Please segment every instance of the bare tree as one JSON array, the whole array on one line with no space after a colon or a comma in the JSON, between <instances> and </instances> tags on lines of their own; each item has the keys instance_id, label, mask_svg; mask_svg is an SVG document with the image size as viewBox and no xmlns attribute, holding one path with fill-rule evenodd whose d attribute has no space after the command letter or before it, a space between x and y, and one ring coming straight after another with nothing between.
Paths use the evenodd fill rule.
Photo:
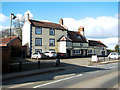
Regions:
<instances>
[{"instance_id":1,"label":"bare tree","mask_svg":"<svg viewBox=\"0 0 120 90\"><path fill-rule=\"evenodd\" d=\"M14 33L22 39L22 28L25 21L25 18L23 17L20 19L18 19L18 18L14 20L14 22L13 23L15 32Z\"/></svg>"}]
</instances>

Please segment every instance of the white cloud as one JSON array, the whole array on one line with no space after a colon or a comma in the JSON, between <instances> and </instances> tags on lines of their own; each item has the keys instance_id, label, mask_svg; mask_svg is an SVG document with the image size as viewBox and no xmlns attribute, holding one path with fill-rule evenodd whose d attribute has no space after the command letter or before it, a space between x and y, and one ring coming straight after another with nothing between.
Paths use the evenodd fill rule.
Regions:
<instances>
[{"instance_id":1,"label":"white cloud","mask_svg":"<svg viewBox=\"0 0 120 90\"><path fill-rule=\"evenodd\" d=\"M7 29L11 28L8 26L4 26L0 25L0 31Z\"/></svg>"},{"instance_id":2,"label":"white cloud","mask_svg":"<svg viewBox=\"0 0 120 90\"><path fill-rule=\"evenodd\" d=\"M5 16L4 14L0 13L0 23L5 23L8 19L9 21L9 17Z\"/></svg>"},{"instance_id":3,"label":"white cloud","mask_svg":"<svg viewBox=\"0 0 120 90\"><path fill-rule=\"evenodd\" d=\"M31 10L30 12L29 10L25 12L24 15L26 21L28 18L28 13L29 15L29 19L33 19L33 13L32 15Z\"/></svg>"},{"instance_id":4,"label":"white cloud","mask_svg":"<svg viewBox=\"0 0 120 90\"><path fill-rule=\"evenodd\" d=\"M52 21L46 20L41 20L40 21L46 22L50 22Z\"/></svg>"},{"instance_id":5,"label":"white cloud","mask_svg":"<svg viewBox=\"0 0 120 90\"><path fill-rule=\"evenodd\" d=\"M109 49L113 49L114 50L116 45L118 44L118 37L110 37L112 38L99 39L92 38L88 38L88 40L95 40L100 41L105 44L108 48Z\"/></svg>"},{"instance_id":6,"label":"white cloud","mask_svg":"<svg viewBox=\"0 0 120 90\"><path fill-rule=\"evenodd\" d=\"M68 29L73 31L77 31L80 26L84 26L85 32L86 37L103 37L101 38L106 37L117 37L118 35L118 19L117 17L119 16L115 15L114 17L108 16L110 17L104 16L98 17L96 18L88 17L78 20L73 19L75 18L63 18L64 22L64 25L68 27Z\"/></svg>"},{"instance_id":7,"label":"white cloud","mask_svg":"<svg viewBox=\"0 0 120 90\"><path fill-rule=\"evenodd\" d=\"M16 14L17 19L21 20L23 18L22 14Z\"/></svg>"}]
</instances>

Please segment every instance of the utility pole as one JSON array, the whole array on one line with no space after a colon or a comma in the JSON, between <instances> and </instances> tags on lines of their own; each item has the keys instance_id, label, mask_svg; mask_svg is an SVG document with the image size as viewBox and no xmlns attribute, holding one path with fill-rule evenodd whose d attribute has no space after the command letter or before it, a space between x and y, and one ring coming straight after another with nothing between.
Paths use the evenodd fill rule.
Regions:
<instances>
[{"instance_id":1,"label":"utility pole","mask_svg":"<svg viewBox=\"0 0 120 90\"><path fill-rule=\"evenodd\" d=\"M10 42L11 40L11 36L12 28L11 30L12 26L12 19L15 19L17 17L13 14L15 13L10 13Z\"/></svg>"}]
</instances>

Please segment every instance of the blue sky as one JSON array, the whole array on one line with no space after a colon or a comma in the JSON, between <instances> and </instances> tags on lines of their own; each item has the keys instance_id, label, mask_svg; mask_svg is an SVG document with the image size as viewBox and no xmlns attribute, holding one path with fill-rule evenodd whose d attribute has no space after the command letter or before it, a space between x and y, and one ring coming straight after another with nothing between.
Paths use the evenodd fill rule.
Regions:
<instances>
[{"instance_id":1,"label":"blue sky","mask_svg":"<svg viewBox=\"0 0 120 90\"><path fill-rule=\"evenodd\" d=\"M116 43L114 38L117 38L118 28L117 24L118 6L118 2L2 2L2 16L4 16L5 20L3 18L0 22L3 24L1 25L5 27L9 26L10 20L9 22L10 14L11 12L15 14L15 15L20 14L23 16L24 16L25 12L29 11L33 16L33 19L38 20L45 20L50 21L56 23L58 23L61 18L63 18L64 22L64 23L70 30L77 31L77 29L80 25L85 26L85 34L87 38L95 39L99 39L109 45L111 44L112 46L109 46L113 48L113 45L117 44L117 40ZM113 39L114 42L112 43L107 42L106 40L110 39L108 38L112 38L111 40ZM103 32L104 31L106 32Z\"/></svg>"},{"instance_id":2,"label":"blue sky","mask_svg":"<svg viewBox=\"0 0 120 90\"><path fill-rule=\"evenodd\" d=\"M73 18L78 20L79 19L87 17L96 17L94 18L101 16L113 16L118 13L118 3L116 2L23 2L25 3L21 2L15 2L17 3L9 2L5 2L3 3L2 4L2 13L6 15L7 16L9 16L11 12L15 13L16 14L21 13L19 14L24 14L24 12L28 11L26 10L30 10L34 17L34 19L50 20L51 21L56 22L59 20L57 19L64 18Z\"/></svg>"}]
</instances>

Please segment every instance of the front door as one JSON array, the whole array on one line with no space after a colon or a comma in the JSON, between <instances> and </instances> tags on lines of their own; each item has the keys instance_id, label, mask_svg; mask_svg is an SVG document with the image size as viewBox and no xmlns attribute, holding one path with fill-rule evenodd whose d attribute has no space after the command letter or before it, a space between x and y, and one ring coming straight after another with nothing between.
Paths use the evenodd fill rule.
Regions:
<instances>
[{"instance_id":1,"label":"front door","mask_svg":"<svg viewBox=\"0 0 120 90\"><path fill-rule=\"evenodd\" d=\"M68 58L69 57L71 56L71 50L67 49Z\"/></svg>"},{"instance_id":2,"label":"front door","mask_svg":"<svg viewBox=\"0 0 120 90\"><path fill-rule=\"evenodd\" d=\"M102 51L102 56L105 56L105 51Z\"/></svg>"}]
</instances>

